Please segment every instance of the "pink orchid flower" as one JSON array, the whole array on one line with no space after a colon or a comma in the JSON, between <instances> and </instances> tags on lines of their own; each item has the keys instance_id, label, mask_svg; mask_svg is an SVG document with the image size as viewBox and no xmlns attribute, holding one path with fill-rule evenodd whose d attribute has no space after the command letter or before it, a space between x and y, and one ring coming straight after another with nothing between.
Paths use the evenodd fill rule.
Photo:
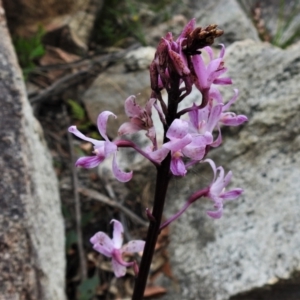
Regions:
<instances>
[{"instance_id":1,"label":"pink orchid flower","mask_svg":"<svg viewBox=\"0 0 300 300\"><path fill-rule=\"evenodd\" d=\"M123 225L118 221L113 219L111 222L114 226L113 233L113 238L111 239L107 234L103 232L99 232L94 235L90 240L93 245L94 250L95 250L107 257L112 258L112 266L114 273L116 277L121 277L125 275L127 267L133 267L134 271L137 276L138 272L138 267L136 262L125 262L122 256L124 252L133 253L143 251L145 242L141 240L133 240L122 246L123 242L123 238L124 230Z\"/></svg>"},{"instance_id":2,"label":"pink orchid flower","mask_svg":"<svg viewBox=\"0 0 300 300\"><path fill-rule=\"evenodd\" d=\"M238 94L238 90L236 89L234 89L234 95L222 108L222 113L219 121L221 125L222 124L228 126L238 126L242 124L247 121L248 121L248 118L244 115L236 115L235 113L227 111L233 103L237 100Z\"/></svg>"},{"instance_id":3,"label":"pink orchid flower","mask_svg":"<svg viewBox=\"0 0 300 300\"><path fill-rule=\"evenodd\" d=\"M192 61L194 72L194 83L201 93L207 92L212 84L227 85L232 83L231 78L221 78L219 77L227 71L227 70L224 66L223 58L225 53L225 48L223 44L219 57L214 59L213 56L213 52L211 47L207 46L203 48L208 54L210 58L210 61L206 67L205 63L201 55L196 55L192 56Z\"/></svg>"},{"instance_id":4,"label":"pink orchid flower","mask_svg":"<svg viewBox=\"0 0 300 300\"><path fill-rule=\"evenodd\" d=\"M125 101L125 111L126 115L130 118L130 122L127 122L121 125L118 131L118 134L121 135L133 133L137 132L141 130L147 130L147 135L154 144L155 140L155 129L153 125L152 116L152 107L156 100L153 98L149 99L145 107L146 108L141 108L135 101L136 97L132 95L128 97Z\"/></svg>"},{"instance_id":5,"label":"pink orchid flower","mask_svg":"<svg viewBox=\"0 0 300 300\"><path fill-rule=\"evenodd\" d=\"M218 125L222 112L223 103L213 103L211 102L202 109L197 109L195 103L193 106L195 109L189 111L189 119L190 117L189 124L190 124L189 128L190 134L194 135L197 134L203 134L206 142L206 145L210 145L212 147L217 147L221 144L222 140L220 129ZM219 132L217 138L213 141L212 133L216 128Z\"/></svg>"},{"instance_id":6,"label":"pink orchid flower","mask_svg":"<svg viewBox=\"0 0 300 300\"><path fill-rule=\"evenodd\" d=\"M170 150L172 158L171 161L171 171L174 175L179 176L184 176L187 171L184 163L182 160L183 155L181 150L186 146L192 142L192 136L188 132L189 125L188 122L179 119L175 119L171 125L166 133L167 138L171 141L164 143L163 148Z\"/></svg>"},{"instance_id":7,"label":"pink orchid flower","mask_svg":"<svg viewBox=\"0 0 300 300\"><path fill-rule=\"evenodd\" d=\"M226 186L228 185L232 177L232 173L233 172L229 171L226 176L225 176L223 167L216 167L215 163L210 159L206 159L205 162L208 162L211 166L213 170L214 176L213 180L210 185L208 191L205 196L209 198L214 202L214 207L217 209L213 211L207 211L207 215L212 218L217 219L221 218L223 211L223 202L233 200L240 196L243 191L242 189L238 188L233 189L229 191L225 191ZM220 174L217 176L217 172Z\"/></svg>"},{"instance_id":8,"label":"pink orchid flower","mask_svg":"<svg viewBox=\"0 0 300 300\"><path fill-rule=\"evenodd\" d=\"M98 116L97 123L98 129L101 135L104 139L104 141L100 141L92 138L87 137L84 135L74 126L69 127L69 131L78 137L86 141L91 142L94 146L94 150L95 156L82 157L77 160L76 166L80 166L86 168L91 168L95 167L101 163L104 159L113 154L113 158L112 169L113 173L117 180L122 181L120 182L125 182L129 181L132 177L132 171L127 173L120 170L117 164L116 155L118 147L115 143L110 141L107 136L106 131L107 122L110 115L116 118L116 117L113 113L108 111L104 111Z\"/></svg>"}]
</instances>

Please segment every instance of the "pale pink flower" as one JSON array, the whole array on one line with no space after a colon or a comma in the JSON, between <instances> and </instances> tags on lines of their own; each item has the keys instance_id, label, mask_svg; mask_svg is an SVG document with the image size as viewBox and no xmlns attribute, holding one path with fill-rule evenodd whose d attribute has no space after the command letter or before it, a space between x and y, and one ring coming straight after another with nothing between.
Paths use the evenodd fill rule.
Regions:
<instances>
[{"instance_id":1,"label":"pale pink flower","mask_svg":"<svg viewBox=\"0 0 300 300\"><path fill-rule=\"evenodd\" d=\"M141 130L147 130L147 135L151 140L154 144L155 138L155 129L153 125L152 116L152 107L156 100L156 99L152 98L147 101L145 108L141 108L136 102L136 97L132 95L128 97L125 101L125 111L126 115L130 118L130 122L126 122L119 127L118 134L120 135L129 134L137 132Z\"/></svg>"},{"instance_id":2,"label":"pale pink flower","mask_svg":"<svg viewBox=\"0 0 300 300\"><path fill-rule=\"evenodd\" d=\"M233 103L237 100L238 94L238 90L236 89L234 89L234 95L222 108L222 113L219 121L221 125L222 124L228 126L238 126L242 124L247 121L248 121L248 118L244 115L236 115L235 113L227 111Z\"/></svg>"},{"instance_id":3,"label":"pale pink flower","mask_svg":"<svg viewBox=\"0 0 300 300\"><path fill-rule=\"evenodd\" d=\"M193 137L196 134L200 134L204 135L206 141L206 145L213 147L217 147L221 144L222 140L220 129L218 125L222 112L223 103L217 103L209 102L205 107L201 109L197 109L197 107L194 103L193 107L196 109L189 111L189 119L190 117L189 124L190 124L189 129L190 135L191 133ZM219 130L217 138L213 142L213 138L212 134L215 129Z\"/></svg>"},{"instance_id":4,"label":"pale pink flower","mask_svg":"<svg viewBox=\"0 0 300 300\"><path fill-rule=\"evenodd\" d=\"M226 77L219 77L227 71L227 70L224 66L223 58L225 53L225 48L223 44L219 57L214 59L213 54L212 48L208 46L203 48L208 54L210 58L210 62L206 65L201 55L193 55L191 60L193 65L194 75L194 83L201 93L206 93L210 88L212 84L226 85L232 83L231 79Z\"/></svg>"},{"instance_id":5,"label":"pale pink flower","mask_svg":"<svg viewBox=\"0 0 300 300\"><path fill-rule=\"evenodd\" d=\"M95 167L101 163L104 159L113 154L113 158L112 169L114 175L119 181L124 182L129 181L132 177L132 171L127 173L122 171L117 165L116 154L118 149L117 145L109 140L106 133L106 129L107 123L109 116L117 117L113 113L108 111L103 111L98 117L97 121L98 129L101 135L105 139L100 141L92 138L87 137L84 135L74 126L69 127L69 131L78 137L86 141L91 142L94 146L94 150L95 156L82 157L77 160L76 166L80 166L86 168L91 168Z\"/></svg>"},{"instance_id":6,"label":"pale pink flower","mask_svg":"<svg viewBox=\"0 0 300 300\"><path fill-rule=\"evenodd\" d=\"M224 190L229 183L232 177L232 173L230 170L225 177L224 168L220 166L217 168L214 162L210 159L206 159L205 162L208 162L211 166L213 170L214 176L213 180L210 185L208 192L204 196L210 198L214 203L214 207L217 210L211 211L207 211L207 215L213 218L218 219L222 217L223 211L223 203L227 201L233 200L240 196L243 191L242 189L238 188L233 189L228 191ZM217 177L218 171L219 173Z\"/></svg>"},{"instance_id":7,"label":"pale pink flower","mask_svg":"<svg viewBox=\"0 0 300 300\"><path fill-rule=\"evenodd\" d=\"M186 146L192 142L192 138L188 131L189 124L185 121L179 119L175 119L172 123L167 132L166 136L170 141L162 145L164 149L165 148L171 151L171 156L172 156L170 169L172 173L177 176L184 176L187 171L184 163L182 160L183 155L181 150Z\"/></svg>"},{"instance_id":8,"label":"pale pink flower","mask_svg":"<svg viewBox=\"0 0 300 300\"><path fill-rule=\"evenodd\" d=\"M94 235L90 240L93 245L94 250L95 250L107 257L111 258L112 266L114 273L116 277L121 277L125 275L127 267L133 267L134 271L137 276L138 272L138 267L136 261L128 262L124 261L123 256L123 252L134 253L143 251L145 242L141 240L133 240L122 246L123 242L123 236L124 232L123 225L118 221L113 219L111 222L114 226L113 233L113 238L111 239L107 234L103 232L99 232Z\"/></svg>"}]
</instances>

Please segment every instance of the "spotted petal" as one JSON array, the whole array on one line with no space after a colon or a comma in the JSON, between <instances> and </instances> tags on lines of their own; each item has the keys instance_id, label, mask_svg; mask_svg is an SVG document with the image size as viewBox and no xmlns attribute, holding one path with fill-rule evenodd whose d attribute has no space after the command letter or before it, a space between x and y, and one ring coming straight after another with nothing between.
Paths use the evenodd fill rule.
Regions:
<instances>
[{"instance_id":1,"label":"spotted petal","mask_svg":"<svg viewBox=\"0 0 300 300\"><path fill-rule=\"evenodd\" d=\"M93 245L93 248L100 253L108 257L112 257L112 253L114 248L113 241L103 232L97 232L90 240L90 241Z\"/></svg>"},{"instance_id":2,"label":"spotted petal","mask_svg":"<svg viewBox=\"0 0 300 300\"><path fill-rule=\"evenodd\" d=\"M178 176L185 176L185 175L187 171L185 165L182 160L181 157L172 157L170 168L173 175Z\"/></svg>"},{"instance_id":3,"label":"spotted petal","mask_svg":"<svg viewBox=\"0 0 300 300\"><path fill-rule=\"evenodd\" d=\"M77 167L79 166L85 168L93 168L99 165L104 159L105 158L97 155L94 156L82 157L81 157L76 161L75 166Z\"/></svg>"},{"instance_id":4,"label":"spotted petal","mask_svg":"<svg viewBox=\"0 0 300 300\"><path fill-rule=\"evenodd\" d=\"M144 250L145 242L146 241L138 240L134 240L129 242L122 247L122 252L126 252L133 253L140 252Z\"/></svg>"},{"instance_id":5,"label":"spotted petal","mask_svg":"<svg viewBox=\"0 0 300 300\"><path fill-rule=\"evenodd\" d=\"M114 116L115 119L116 117L116 115L109 111L105 111L98 115L97 123L98 129L102 137L107 141L109 140L107 136L106 131L107 123L109 116Z\"/></svg>"},{"instance_id":6,"label":"spotted petal","mask_svg":"<svg viewBox=\"0 0 300 300\"><path fill-rule=\"evenodd\" d=\"M143 109L136 103L136 97L134 95L130 95L125 101L125 112L127 116L131 118L137 116L138 116L142 113Z\"/></svg>"},{"instance_id":7,"label":"spotted petal","mask_svg":"<svg viewBox=\"0 0 300 300\"><path fill-rule=\"evenodd\" d=\"M126 267L117 262L115 259L112 259L112 265L114 273L117 278L124 276L126 273Z\"/></svg>"},{"instance_id":8,"label":"spotted petal","mask_svg":"<svg viewBox=\"0 0 300 300\"><path fill-rule=\"evenodd\" d=\"M188 122L179 119L175 119L172 123L167 132L166 135L170 140L175 139L181 139L187 135L189 127Z\"/></svg>"}]
</instances>

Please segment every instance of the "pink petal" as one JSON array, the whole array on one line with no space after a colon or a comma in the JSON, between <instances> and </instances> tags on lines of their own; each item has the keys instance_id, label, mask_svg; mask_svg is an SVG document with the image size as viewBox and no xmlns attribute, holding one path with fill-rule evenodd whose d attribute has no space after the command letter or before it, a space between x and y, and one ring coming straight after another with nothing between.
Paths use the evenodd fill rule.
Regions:
<instances>
[{"instance_id":1,"label":"pink petal","mask_svg":"<svg viewBox=\"0 0 300 300\"><path fill-rule=\"evenodd\" d=\"M229 171L225 177L224 180L224 187L226 187L229 183L231 181L232 175L232 171Z\"/></svg>"},{"instance_id":2,"label":"pink petal","mask_svg":"<svg viewBox=\"0 0 300 300\"><path fill-rule=\"evenodd\" d=\"M212 147L218 147L222 142L222 137L220 128L218 125L218 136L216 140L212 143L209 145Z\"/></svg>"},{"instance_id":3,"label":"pink petal","mask_svg":"<svg viewBox=\"0 0 300 300\"><path fill-rule=\"evenodd\" d=\"M112 169L113 173L117 180L119 180L121 182L127 182L132 179L133 173L132 171L127 173L120 170L117 164L116 159L116 154L114 154L113 160L113 164Z\"/></svg>"},{"instance_id":4,"label":"pink petal","mask_svg":"<svg viewBox=\"0 0 300 300\"><path fill-rule=\"evenodd\" d=\"M213 196L219 196L222 191L224 188L225 187L224 182L224 171L223 167L219 166L217 169L218 172L219 170L219 174L213 183L211 184L210 191L209 193Z\"/></svg>"},{"instance_id":5,"label":"pink petal","mask_svg":"<svg viewBox=\"0 0 300 300\"><path fill-rule=\"evenodd\" d=\"M87 137L80 132L77 128L76 126L70 126L68 129L68 131L72 133L76 136L95 145L100 144L98 143L103 143L103 141L99 141L95 139Z\"/></svg>"},{"instance_id":6,"label":"pink petal","mask_svg":"<svg viewBox=\"0 0 300 300\"><path fill-rule=\"evenodd\" d=\"M207 46L202 49L205 50L208 54L211 62L213 59L213 52L211 47Z\"/></svg>"},{"instance_id":7,"label":"pink petal","mask_svg":"<svg viewBox=\"0 0 300 300\"><path fill-rule=\"evenodd\" d=\"M190 20L184 28L183 30L177 39L176 42L179 42L180 39L188 37L186 36L191 33L195 27L196 22L195 18L194 18Z\"/></svg>"},{"instance_id":8,"label":"pink petal","mask_svg":"<svg viewBox=\"0 0 300 300\"><path fill-rule=\"evenodd\" d=\"M124 229L122 223L114 219L110 221L112 222L110 223L114 223L113 236L113 240L112 238L113 244L115 249L120 249L123 243L123 239Z\"/></svg>"},{"instance_id":9,"label":"pink petal","mask_svg":"<svg viewBox=\"0 0 300 300\"><path fill-rule=\"evenodd\" d=\"M224 67L221 69L220 69L223 64L223 60L220 58L218 58L213 60L208 64L207 68L208 78L211 78L212 74L219 71L220 70L224 69Z\"/></svg>"},{"instance_id":10,"label":"pink petal","mask_svg":"<svg viewBox=\"0 0 300 300\"><path fill-rule=\"evenodd\" d=\"M150 98L147 102L145 106L146 114L147 112L148 116L151 116L152 114L152 107L156 101L156 99L154 98Z\"/></svg>"},{"instance_id":11,"label":"pink petal","mask_svg":"<svg viewBox=\"0 0 300 300\"><path fill-rule=\"evenodd\" d=\"M228 85L232 84L232 82L231 78L215 78L213 81L214 84L223 85Z\"/></svg>"},{"instance_id":12,"label":"pink petal","mask_svg":"<svg viewBox=\"0 0 300 300\"><path fill-rule=\"evenodd\" d=\"M132 96L129 96L125 101L125 112L127 116L131 118L132 117L139 116L142 112L143 111L141 107L137 104L136 103L136 98L133 94Z\"/></svg>"},{"instance_id":13,"label":"pink petal","mask_svg":"<svg viewBox=\"0 0 300 300\"><path fill-rule=\"evenodd\" d=\"M213 171L214 175L212 182L214 182L216 177L217 169L215 164L213 160L211 159L205 159L204 162L208 162L210 165Z\"/></svg>"},{"instance_id":14,"label":"pink petal","mask_svg":"<svg viewBox=\"0 0 300 300\"><path fill-rule=\"evenodd\" d=\"M168 154L170 150L166 148L163 147L155 151L148 153L148 154L151 158L152 159L157 162L160 163L165 159Z\"/></svg>"},{"instance_id":15,"label":"pink petal","mask_svg":"<svg viewBox=\"0 0 300 300\"><path fill-rule=\"evenodd\" d=\"M170 140L175 139L181 139L187 135L189 126L188 122L179 119L175 119L170 126L166 134L166 135Z\"/></svg>"},{"instance_id":16,"label":"pink petal","mask_svg":"<svg viewBox=\"0 0 300 300\"><path fill-rule=\"evenodd\" d=\"M93 168L99 165L104 159L105 158L97 155L93 156L87 157L82 157L77 160L75 164L76 168L78 166L85 168Z\"/></svg>"},{"instance_id":17,"label":"pink petal","mask_svg":"<svg viewBox=\"0 0 300 300\"><path fill-rule=\"evenodd\" d=\"M195 84L200 91L202 91L210 86L208 84L207 82L208 72L205 65L201 55L195 55L193 56L192 57L192 62L197 79L195 83Z\"/></svg>"},{"instance_id":18,"label":"pink petal","mask_svg":"<svg viewBox=\"0 0 300 300\"><path fill-rule=\"evenodd\" d=\"M117 278L124 276L126 273L126 267L120 264L114 259L112 259L112 265L114 273Z\"/></svg>"},{"instance_id":19,"label":"pink petal","mask_svg":"<svg viewBox=\"0 0 300 300\"><path fill-rule=\"evenodd\" d=\"M182 149L192 141L192 136L189 134L188 134L183 137L184 138L172 140L164 144L163 145L162 147L170 150L174 152L176 152Z\"/></svg>"},{"instance_id":20,"label":"pink petal","mask_svg":"<svg viewBox=\"0 0 300 300\"><path fill-rule=\"evenodd\" d=\"M153 104L153 105L157 111L159 115L159 117L163 124L166 124L165 117L165 116L160 106L161 105L159 105L156 103Z\"/></svg>"},{"instance_id":21,"label":"pink petal","mask_svg":"<svg viewBox=\"0 0 300 300\"><path fill-rule=\"evenodd\" d=\"M140 252L144 250L145 242L146 241L138 240L134 240L129 242L122 247L122 252L126 252L133 253Z\"/></svg>"},{"instance_id":22,"label":"pink petal","mask_svg":"<svg viewBox=\"0 0 300 300\"><path fill-rule=\"evenodd\" d=\"M220 103L212 107L210 114L209 119L207 123L206 130L210 132L212 132L216 126L220 119L222 112L222 110L223 104L220 104Z\"/></svg>"},{"instance_id":23,"label":"pink petal","mask_svg":"<svg viewBox=\"0 0 300 300\"><path fill-rule=\"evenodd\" d=\"M169 49L169 55L170 57L173 62L174 66L176 70L180 76L187 75L191 74L190 73L190 70L187 65L185 60L184 60L183 56L182 56L174 51Z\"/></svg>"},{"instance_id":24,"label":"pink petal","mask_svg":"<svg viewBox=\"0 0 300 300\"><path fill-rule=\"evenodd\" d=\"M191 159L200 161L204 156L205 155L205 151L206 147L200 147L195 144L193 145L190 144L186 146L182 151L185 156L191 158Z\"/></svg>"},{"instance_id":25,"label":"pink petal","mask_svg":"<svg viewBox=\"0 0 300 300\"><path fill-rule=\"evenodd\" d=\"M198 113L199 123L198 125L199 129L205 126L202 126L207 123L209 117L210 111L209 105L208 105L202 109L198 110ZM199 124L203 124L203 125L199 127Z\"/></svg>"},{"instance_id":26,"label":"pink petal","mask_svg":"<svg viewBox=\"0 0 300 300\"><path fill-rule=\"evenodd\" d=\"M117 147L115 143L108 141L106 141L104 145L104 149L105 157L107 157L110 155L108 154L115 153L117 151Z\"/></svg>"},{"instance_id":27,"label":"pink petal","mask_svg":"<svg viewBox=\"0 0 300 300\"><path fill-rule=\"evenodd\" d=\"M238 89L234 89L234 96L224 105L222 110L223 112L228 110L231 105L237 100L238 96Z\"/></svg>"},{"instance_id":28,"label":"pink petal","mask_svg":"<svg viewBox=\"0 0 300 300\"><path fill-rule=\"evenodd\" d=\"M226 68L222 68L214 72L212 72L208 78L208 80L209 84L213 84L211 83L222 85L230 84L232 83L230 78L229 77L230 82L227 83L226 80L228 80L228 78L218 78L228 70ZM223 79L225 79L225 82L223 82Z\"/></svg>"},{"instance_id":29,"label":"pink petal","mask_svg":"<svg viewBox=\"0 0 300 300\"><path fill-rule=\"evenodd\" d=\"M98 129L102 137L107 141L108 141L108 138L106 132L107 123L109 116L114 116L114 118L117 118L116 115L109 111L105 111L98 115L97 123Z\"/></svg>"},{"instance_id":30,"label":"pink petal","mask_svg":"<svg viewBox=\"0 0 300 300\"><path fill-rule=\"evenodd\" d=\"M148 136L149 138L152 142L154 144L156 144L156 132L154 127L150 127L152 128L149 128L146 134L147 138Z\"/></svg>"},{"instance_id":31,"label":"pink petal","mask_svg":"<svg viewBox=\"0 0 300 300\"><path fill-rule=\"evenodd\" d=\"M142 129L141 127L136 124L134 124L130 122L126 122L124 123L120 126L120 127L118 131L118 135L122 135L129 134L137 132Z\"/></svg>"},{"instance_id":32,"label":"pink petal","mask_svg":"<svg viewBox=\"0 0 300 300\"><path fill-rule=\"evenodd\" d=\"M192 142L182 149L183 154L187 157L188 157L194 160L202 160L206 152L206 145L209 145L212 141L212 136L209 132L208 135L201 135L193 136L193 138Z\"/></svg>"},{"instance_id":33,"label":"pink petal","mask_svg":"<svg viewBox=\"0 0 300 300\"><path fill-rule=\"evenodd\" d=\"M221 48L222 46L219 56L221 58L223 58L225 54L225 45L224 44L220 44Z\"/></svg>"},{"instance_id":34,"label":"pink petal","mask_svg":"<svg viewBox=\"0 0 300 300\"><path fill-rule=\"evenodd\" d=\"M233 200L240 196L243 192L243 189L237 188L226 192L219 196L222 198L222 199L228 201Z\"/></svg>"},{"instance_id":35,"label":"pink petal","mask_svg":"<svg viewBox=\"0 0 300 300\"><path fill-rule=\"evenodd\" d=\"M111 257L114 248L113 241L103 232L97 232L90 240L90 241L93 245L93 248L100 253L108 257Z\"/></svg>"},{"instance_id":36,"label":"pink petal","mask_svg":"<svg viewBox=\"0 0 300 300\"><path fill-rule=\"evenodd\" d=\"M209 97L215 100L219 103L223 103L223 99L221 94L219 90L216 88L212 86L209 91ZM224 112L224 106L225 106L224 104L222 112L223 110Z\"/></svg>"},{"instance_id":37,"label":"pink petal","mask_svg":"<svg viewBox=\"0 0 300 300\"><path fill-rule=\"evenodd\" d=\"M212 217L210 218L218 219L222 217L223 211L223 207L220 207L218 210L214 211L208 211L206 212L208 216Z\"/></svg>"},{"instance_id":38,"label":"pink petal","mask_svg":"<svg viewBox=\"0 0 300 300\"><path fill-rule=\"evenodd\" d=\"M221 124L228 126L238 126L242 124L247 121L248 121L248 118L244 115L235 115L234 113L228 112L223 114L222 115L220 121Z\"/></svg>"},{"instance_id":39,"label":"pink petal","mask_svg":"<svg viewBox=\"0 0 300 300\"><path fill-rule=\"evenodd\" d=\"M199 122L199 117L197 105L194 102L192 108L194 109L188 112L188 113L190 120L191 123L197 130Z\"/></svg>"},{"instance_id":40,"label":"pink petal","mask_svg":"<svg viewBox=\"0 0 300 300\"><path fill-rule=\"evenodd\" d=\"M185 176L185 175L187 171L185 166L181 158L179 157L180 158L175 157L177 158L172 158L170 168L173 175L178 176Z\"/></svg>"}]
</instances>

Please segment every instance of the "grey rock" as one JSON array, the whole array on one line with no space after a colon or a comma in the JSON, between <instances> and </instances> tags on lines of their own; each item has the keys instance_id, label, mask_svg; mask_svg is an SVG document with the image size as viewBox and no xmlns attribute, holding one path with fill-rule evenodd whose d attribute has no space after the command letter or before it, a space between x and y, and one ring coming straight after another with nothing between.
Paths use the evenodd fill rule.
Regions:
<instances>
[{"instance_id":1,"label":"grey rock","mask_svg":"<svg viewBox=\"0 0 300 300\"><path fill-rule=\"evenodd\" d=\"M131 51L126 55L124 64L127 71L135 71L139 70L148 69L152 61L153 61L156 50L155 48L151 47L141 47L139 48Z\"/></svg>"},{"instance_id":2,"label":"grey rock","mask_svg":"<svg viewBox=\"0 0 300 300\"><path fill-rule=\"evenodd\" d=\"M126 121L128 121L128 117L124 113L124 102L129 95L137 95L137 104L144 105L148 99L151 92L150 83L149 71L145 69L139 70L132 72L126 72L123 64L119 64L113 67L112 67L102 74L100 74L83 96L83 101L91 121L95 123L99 114L100 113L105 110L111 111L119 117L115 120L109 120L108 132L109 136L113 137L117 135L117 131L120 125Z\"/></svg>"},{"instance_id":3,"label":"grey rock","mask_svg":"<svg viewBox=\"0 0 300 300\"><path fill-rule=\"evenodd\" d=\"M0 292L1 299L64 300L65 270L64 229L62 215L60 209L60 200L57 179L52 166L51 157L46 145L40 125L34 117L29 103L27 99L21 72L17 62L16 56L6 26L4 11L0 4L0 33L1 37L0 52L0 101L1 105L0 116L0 168L1 172L0 189Z\"/></svg>"},{"instance_id":4,"label":"grey rock","mask_svg":"<svg viewBox=\"0 0 300 300\"><path fill-rule=\"evenodd\" d=\"M224 300L236 294L277 282L280 278L287 279L295 272L300 271L300 238L299 234L300 226L299 214L300 198L299 178L300 174L300 124L299 120L300 102L300 88L298 84L300 77L300 44L296 44L288 50L282 50L265 43L257 43L249 40L233 44L227 51L226 62L235 87L239 88L240 97L232 109L240 114L246 114L250 121L241 129L234 128L226 131L223 146L211 152L210 156L220 165L233 172L232 186L244 188L245 192L237 201L226 203L224 216L219 220L213 220L205 216L205 211L213 205L207 201L196 203L177 221L171 227L170 257L174 273L180 283L180 292L175 295L172 291L163 299L209 299ZM169 195L166 211L168 217L177 211L191 192L210 180L211 176L202 164L193 171L206 176L192 175L175 184ZM226 88L225 98L229 99L231 95L230 89Z\"/></svg>"},{"instance_id":5,"label":"grey rock","mask_svg":"<svg viewBox=\"0 0 300 300\"><path fill-rule=\"evenodd\" d=\"M225 1L221 0L213 1L201 0L203 1L197 1L196 7L194 8L196 12L195 15L198 24L202 26L206 26L209 24L218 24L220 29L224 30L224 35L217 40L228 45L235 41L247 39L251 39L259 41L259 37L255 27L252 22L236 0L231 0Z\"/></svg>"}]
</instances>

